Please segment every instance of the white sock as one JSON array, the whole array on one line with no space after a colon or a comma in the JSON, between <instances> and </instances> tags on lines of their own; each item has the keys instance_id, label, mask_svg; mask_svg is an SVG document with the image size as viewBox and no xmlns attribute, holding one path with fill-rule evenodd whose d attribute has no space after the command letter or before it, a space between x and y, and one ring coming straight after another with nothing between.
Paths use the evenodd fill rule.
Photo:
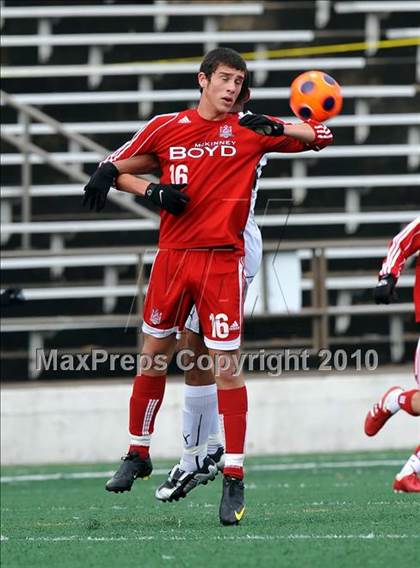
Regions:
<instances>
[{"instance_id":1,"label":"white sock","mask_svg":"<svg viewBox=\"0 0 420 568\"><path fill-rule=\"evenodd\" d=\"M203 465L203 461L207 454L207 443L214 415L217 410L217 395L216 384L211 385L197 386L185 385L184 398L183 421L183 452L180 464L181 470L193 472Z\"/></svg>"},{"instance_id":2,"label":"white sock","mask_svg":"<svg viewBox=\"0 0 420 568\"><path fill-rule=\"evenodd\" d=\"M414 473L420 473L420 451L415 454L411 455L397 476L398 480Z\"/></svg>"},{"instance_id":3,"label":"white sock","mask_svg":"<svg viewBox=\"0 0 420 568\"><path fill-rule=\"evenodd\" d=\"M399 409L400 411L400 405L398 401L398 399L400 395L403 391L403 389L397 389L399 390L394 390L389 393L386 398L384 402L384 408L388 410L393 414L395 414Z\"/></svg>"},{"instance_id":4,"label":"white sock","mask_svg":"<svg viewBox=\"0 0 420 568\"><path fill-rule=\"evenodd\" d=\"M218 412L218 408L216 407L212 420L210 429L210 433L208 439L208 454L210 455L215 453L219 448L223 446L223 443L221 435L220 422L220 417Z\"/></svg>"}]
</instances>

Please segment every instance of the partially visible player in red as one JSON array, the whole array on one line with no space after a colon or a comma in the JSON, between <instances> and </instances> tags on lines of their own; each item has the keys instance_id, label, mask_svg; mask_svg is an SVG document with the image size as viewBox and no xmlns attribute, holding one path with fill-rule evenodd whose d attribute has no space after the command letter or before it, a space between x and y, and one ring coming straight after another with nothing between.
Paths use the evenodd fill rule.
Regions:
<instances>
[{"instance_id":1,"label":"partially visible player in red","mask_svg":"<svg viewBox=\"0 0 420 568\"><path fill-rule=\"evenodd\" d=\"M219 510L220 521L224 524L238 524L244 513L243 467L247 412L247 392L242 374L236 374L235 362L238 358L243 324L244 266L244 230L251 204L252 187L265 153L271 152L296 152L319 149L332 142L331 132L321 124L312 122L290 125L272 117L257 115L240 116L229 112L240 94L248 73L246 64L239 54L229 48L219 48L207 54L202 63L198 75L201 97L197 108L154 117L134 137L106 159L94 174L85 189L86 202L95 204L100 194L100 201L118 175L126 172L124 165L130 157L141 154L153 154L158 158L162 174L160 185L147 186L145 196L162 207L158 252L154 262L144 307L143 322L144 341L143 352L150 359L164 355L168 364L176 347L176 333L182 329L193 305L197 310L205 344L212 358L223 359L223 364L216 374L218 405L224 428L226 447L222 501ZM135 377L130 403L129 420L130 444L128 453L119 469L107 485L109 491L124 491L130 489L135 478L148 476L152 469L149 448L156 415L162 402L166 381L166 370L155 366ZM179 207L176 215L168 213L166 197L175 194ZM197 458L197 474L206 473L214 464L205 457L201 462ZM203 419L199 432L207 439L210 422Z\"/></svg>"},{"instance_id":2,"label":"partially visible player in red","mask_svg":"<svg viewBox=\"0 0 420 568\"><path fill-rule=\"evenodd\" d=\"M415 318L416 322L420 323L420 217L418 217L393 238L390 244L387 255L383 262L379 275L379 281L374 291L375 301L379 304L389 304L395 297L395 286L407 260L411 256L416 255L416 270L414 292ZM399 411L403 410L413 416L420 416L420 340L419 338L415 355L414 368L415 377L418 387L407 391L398 386L391 387L370 410L365 419L365 433L369 436L375 436L389 419ZM394 480L393 487L395 491L412 492L420 492L420 445L419 445Z\"/></svg>"}]
</instances>

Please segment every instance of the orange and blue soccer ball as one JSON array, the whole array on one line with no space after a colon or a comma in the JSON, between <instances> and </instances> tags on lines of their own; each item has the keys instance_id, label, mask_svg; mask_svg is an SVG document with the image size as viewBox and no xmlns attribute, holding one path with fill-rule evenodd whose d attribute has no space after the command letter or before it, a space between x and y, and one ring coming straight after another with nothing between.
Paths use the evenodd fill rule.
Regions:
<instances>
[{"instance_id":1,"label":"orange and blue soccer ball","mask_svg":"<svg viewBox=\"0 0 420 568\"><path fill-rule=\"evenodd\" d=\"M290 106L294 114L303 120L313 119L317 121L324 121L338 114L341 110L343 101L340 86L334 78L327 74L321 71L308 71L301 74L293 80L290 90Z\"/></svg>"}]
</instances>

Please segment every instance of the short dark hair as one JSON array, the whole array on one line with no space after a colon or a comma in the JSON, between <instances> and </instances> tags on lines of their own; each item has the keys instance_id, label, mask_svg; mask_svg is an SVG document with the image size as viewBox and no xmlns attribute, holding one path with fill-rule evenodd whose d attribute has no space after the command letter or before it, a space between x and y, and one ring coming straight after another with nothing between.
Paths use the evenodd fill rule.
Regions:
<instances>
[{"instance_id":1,"label":"short dark hair","mask_svg":"<svg viewBox=\"0 0 420 568\"><path fill-rule=\"evenodd\" d=\"M242 57L238 52L230 48L224 47L219 47L208 52L205 56L200 66L199 72L203 72L208 80L210 80L211 76L216 70L220 64L224 64L230 67L245 72L244 82L247 86L245 87L248 88L249 82L249 74L245 60ZM202 92L201 87L199 92Z\"/></svg>"}]
</instances>

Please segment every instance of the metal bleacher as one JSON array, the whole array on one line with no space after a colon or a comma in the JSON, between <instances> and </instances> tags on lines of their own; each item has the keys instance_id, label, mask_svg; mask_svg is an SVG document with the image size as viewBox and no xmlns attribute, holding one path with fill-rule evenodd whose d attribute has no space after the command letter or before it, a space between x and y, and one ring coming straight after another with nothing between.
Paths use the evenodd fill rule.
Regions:
<instances>
[{"instance_id":1,"label":"metal bleacher","mask_svg":"<svg viewBox=\"0 0 420 568\"><path fill-rule=\"evenodd\" d=\"M269 154L269 163L260 181L256 217L264 236L264 258L260 279L253 284L261 305L258 311L248 304L246 312L249 329L245 334L245 349L259 346L319 349L335 345L350 348L362 344L378 346L390 362L408 361L415 336L411 299L413 278L409 268L399 282L400 302L377 310L370 293L389 240L404 225L420 214L420 123L419 104L420 30L416 28L420 2L300 2L298 19L292 10L295 3L251 2L99 4L76 6L11 6L6 0L2 9L3 90L2 160L2 286L22 286L28 303L6 312L2 327L7 379L40 377L34 366L33 349L50 345L51 338L63 351L95 343L106 345L111 333L115 345L133 351L137 348L139 315L157 240L158 215L140 200L111 189L109 202L101 217L80 208L82 187L98 161L111 149L119 146L155 114L196 105L199 95L194 80L202 54L218 45L228 45L244 53L253 76L252 97L249 109L288 118L289 83L301 71L313 68L328 70L343 86L344 111L328 123L335 134L335 144L319 153ZM301 310L279 311L270 304L267 283L276 255L293 255L300 267ZM400 42L399 55L394 58L388 42Z\"/></svg>"},{"instance_id":2,"label":"metal bleacher","mask_svg":"<svg viewBox=\"0 0 420 568\"><path fill-rule=\"evenodd\" d=\"M4 333L28 333L28 350L42 348L51 333L65 330L110 329L122 327L135 327L139 324L138 314L142 303L137 305L135 313L114 314L118 298L141 299L147 286L146 267L150 267L154 257L155 250L134 247L128 250L117 250L92 254L89 250L74 250L62 251L61 255L38 251L38 255L27 257L22 255L7 256L1 260L1 270L6 271L27 271L49 269L50 281L47 287L39 286L24 290L27 301L78 300L80 313L55 317L4 318L2 329ZM330 319L334 324L339 336L349 329L349 313L354 316L367 315L373 308L369 305L352 305L350 312L349 306L356 295L373 286L375 282L374 274L363 276L345 275L341 272L331 271L325 278L317 261L320 253L327 263L336 259L367 259L379 262L386 250L385 246L378 246L376 240L368 246L359 242L346 240L340 243L314 242L286 243L281 252L298 250L298 257L303 266L306 261L311 262L311 270L304 272L300 284L302 292L312 295L312 305L302 306L300 317L317 319L324 327L323 333L329 333L325 328ZM392 331L400 326L401 316L411 312L411 303L403 303L396 306L388 306L381 314L390 318L390 336L376 336L375 341L392 341L393 358L399 358L404 349L403 338ZM63 271L75 267L99 267L104 270L101 278L79 285L67 286L62 284ZM101 302L101 314L88 317L84 315L84 301L97 297ZM328 299L337 294L336 306L329 300L327 310L313 304L316 291L320 286ZM264 252L263 271L269 270L272 262L272 255L279 243L266 242ZM312 337L300 338L300 344L315 348L322 348L322 335L317 334L314 327ZM255 305L251 302L246 307L245 313L255 321L266 321L270 314L254 312ZM136 269L137 281L133 283L120 277L120 270L131 266ZM259 283L256 294L263 304L267 304L267 291L265 286ZM413 287L413 276L403 276L400 281L400 289ZM34 379L39 375L29 357L28 375ZM281 341L284 346L294 346L296 341L288 338ZM296 315L293 311L282 316L288 318Z\"/></svg>"}]
</instances>

